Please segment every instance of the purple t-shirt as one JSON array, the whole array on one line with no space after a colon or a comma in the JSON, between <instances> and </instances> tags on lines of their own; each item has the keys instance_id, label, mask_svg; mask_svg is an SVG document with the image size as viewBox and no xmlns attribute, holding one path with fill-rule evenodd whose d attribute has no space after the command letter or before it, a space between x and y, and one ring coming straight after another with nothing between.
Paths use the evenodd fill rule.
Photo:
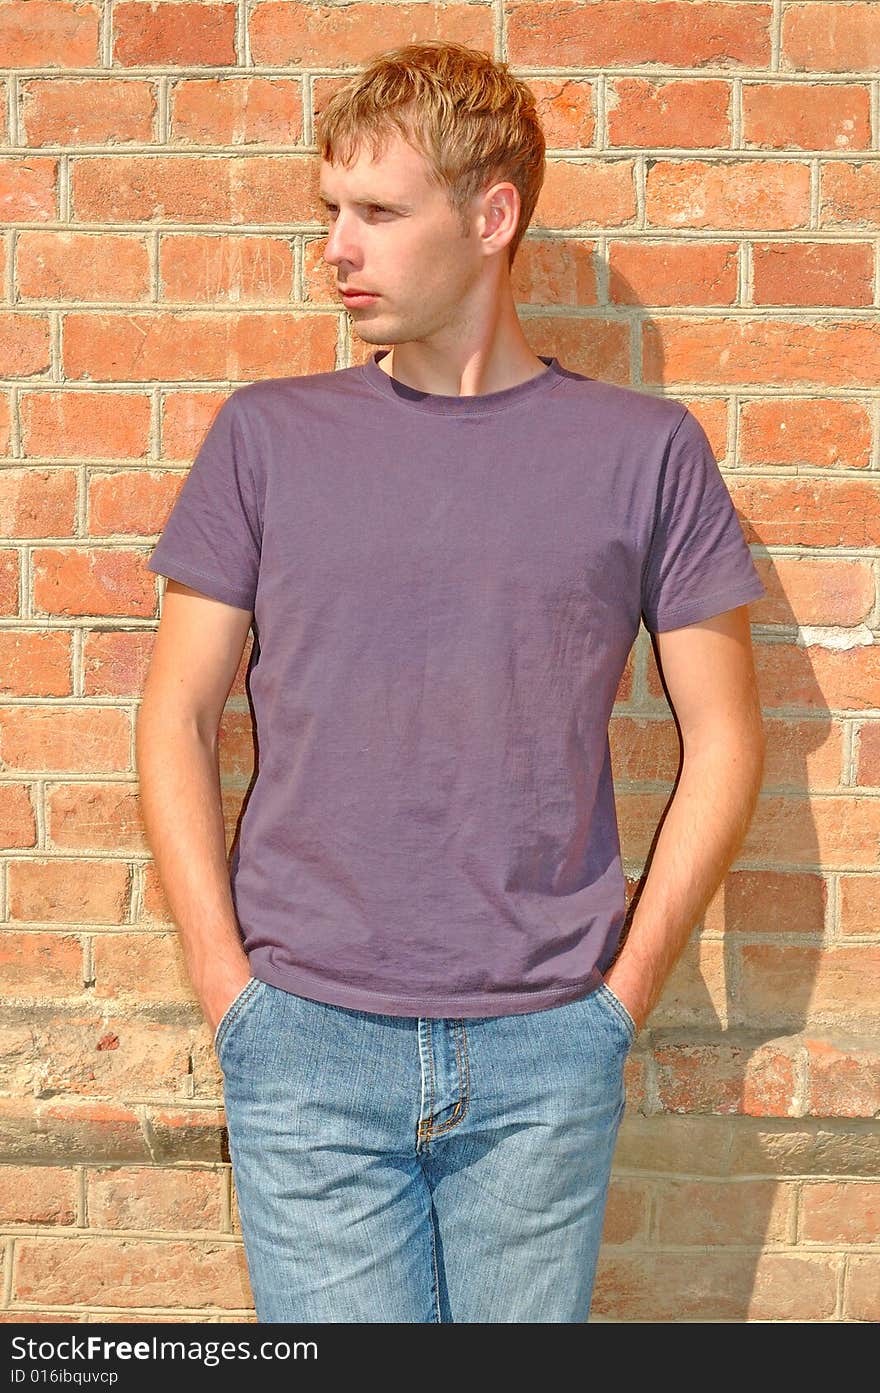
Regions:
<instances>
[{"instance_id":1,"label":"purple t-shirt","mask_svg":"<svg viewBox=\"0 0 880 1393\"><path fill-rule=\"evenodd\" d=\"M682 403L587 377L542 354L545 372L512 387L472 397L424 393L390 378L379 365L380 349L361 366L257 382L235 389L217 412L147 567L255 616L248 682L258 741L258 771L229 867L233 901L253 975L310 999L366 1011L411 1016L495 1016L559 1006L593 991L613 958L626 912L608 735L615 694L642 617L651 632L681 627L765 595L731 499L700 423Z\"/></svg>"}]
</instances>

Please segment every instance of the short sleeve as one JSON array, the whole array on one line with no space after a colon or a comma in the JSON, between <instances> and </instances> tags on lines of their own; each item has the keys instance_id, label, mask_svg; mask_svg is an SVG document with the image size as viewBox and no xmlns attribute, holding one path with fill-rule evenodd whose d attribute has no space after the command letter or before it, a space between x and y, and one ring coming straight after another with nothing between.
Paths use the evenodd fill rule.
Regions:
<instances>
[{"instance_id":1,"label":"short sleeve","mask_svg":"<svg viewBox=\"0 0 880 1393\"><path fill-rule=\"evenodd\" d=\"M738 516L702 425L688 409L672 435L660 476L654 514L654 525L642 573L641 608L648 631L657 632L685 626L762 597L767 593L752 559Z\"/></svg>"},{"instance_id":2,"label":"short sleeve","mask_svg":"<svg viewBox=\"0 0 880 1393\"><path fill-rule=\"evenodd\" d=\"M229 605L248 610L254 609L260 560L262 528L258 492L236 392L231 393L216 414L179 493L158 542L147 563L147 569L165 575Z\"/></svg>"}]
</instances>

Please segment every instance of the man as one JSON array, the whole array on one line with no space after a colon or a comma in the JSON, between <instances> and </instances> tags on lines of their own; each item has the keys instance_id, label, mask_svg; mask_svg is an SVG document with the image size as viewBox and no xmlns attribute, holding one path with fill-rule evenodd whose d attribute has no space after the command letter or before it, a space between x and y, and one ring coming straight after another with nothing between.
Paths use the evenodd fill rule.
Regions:
<instances>
[{"instance_id":1,"label":"man","mask_svg":"<svg viewBox=\"0 0 880 1393\"><path fill-rule=\"evenodd\" d=\"M233 1173L258 1321L571 1322L587 1320L630 1046L743 838L759 789L764 749L746 604L765 593L702 427L681 403L588 378L529 348L511 297L510 266L543 179L544 143L529 90L482 52L430 42L383 54L324 111L320 191L331 220L324 256L343 292L361 341L393 347L347 369L252 383L233 391L214 420L148 566L170 578L136 733L145 826L223 1073ZM684 745L683 768L628 935L607 732L616 691L642 616L653 634ZM247 675L259 740L259 771L227 874L216 729L251 626L255 637Z\"/></svg>"}]
</instances>

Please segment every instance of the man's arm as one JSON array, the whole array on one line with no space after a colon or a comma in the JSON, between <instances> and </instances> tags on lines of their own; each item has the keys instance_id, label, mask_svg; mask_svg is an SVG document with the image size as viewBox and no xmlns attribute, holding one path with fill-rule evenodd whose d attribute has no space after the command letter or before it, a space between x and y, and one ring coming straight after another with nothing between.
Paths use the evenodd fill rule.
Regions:
<instances>
[{"instance_id":1,"label":"man's arm","mask_svg":"<svg viewBox=\"0 0 880 1393\"><path fill-rule=\"evenodd\" d=\"M689 937L724 878L743 841L758 798L764 769L765 736L755 673L747 605L743 605L708 619L656 635L662 672L683 741L683 762L680 779L660 832L649 871L636 906L625 943L605 977L610 989L621 998L640 1029L644 1025Z\"/></svg>"},{"instance_id":2,"label":"man's arm","mask_svg":"<svg viewBox=\"0 0 880 1393\"><path fill-rule=\"evenodd\" d=\"M222 809L218 752L218 724L243 652L252 613L217 601L169 578L136 726L136 763L139 780L139 800L148 841L171 912L181 934L187 970L213 1033L229 1003L252 976L232 903Z\"/></svg>"}]
</instances>

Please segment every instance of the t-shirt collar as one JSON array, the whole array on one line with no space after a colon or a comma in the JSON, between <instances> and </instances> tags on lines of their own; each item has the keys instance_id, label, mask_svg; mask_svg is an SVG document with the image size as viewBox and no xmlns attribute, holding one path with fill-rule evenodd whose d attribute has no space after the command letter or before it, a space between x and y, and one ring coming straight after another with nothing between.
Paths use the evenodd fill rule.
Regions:
<instances>
[{"instance_id":1,"label":"t-shirt collar","mask_svg":"<svg viewBox=\"0 0 880 1393\"><path fill-rule=\"evenodd\" d=\"M465 416L488 415L507 410L523 402L535 399L564 380L564 372L555 356L538 355L546 367L544 371L524 381L503 389L476 395L452 395L424 392L416 389L392 377L379 366L379 361L391 351L388 347L373 353L361 367L361 372L370 385L390 399L420 411L440 414Z\"/></svg>"}]
</instances>

